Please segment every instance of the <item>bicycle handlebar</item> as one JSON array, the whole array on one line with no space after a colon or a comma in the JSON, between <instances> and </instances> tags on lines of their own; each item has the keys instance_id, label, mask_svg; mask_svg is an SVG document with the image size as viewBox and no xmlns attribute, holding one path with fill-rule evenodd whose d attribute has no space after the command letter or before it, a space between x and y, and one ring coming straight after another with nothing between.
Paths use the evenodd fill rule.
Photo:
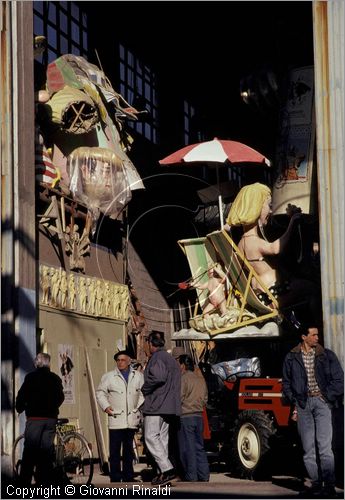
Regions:
<instances>
[{"instance_id":1,"label":"bicycle handlebar","mask_svg":"<svg viewBox=\"0 0 345 500\"><path fill-rule=\"evenodd\" d=\"M57 421L56 425L59 426L66 424L70 421L69 420L68 418L58 418Z\"/></svg>"}]
</instances>

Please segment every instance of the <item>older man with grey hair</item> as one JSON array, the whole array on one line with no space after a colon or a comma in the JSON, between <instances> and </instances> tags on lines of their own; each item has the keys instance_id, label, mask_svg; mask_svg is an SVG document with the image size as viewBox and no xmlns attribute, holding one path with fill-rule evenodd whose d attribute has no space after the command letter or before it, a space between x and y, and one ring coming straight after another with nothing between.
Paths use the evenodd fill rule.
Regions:
<instances>
[{"instance_id":1,"label":"older man with grey hair","mask_svg":"<svg viewBox=\"0 0 345 500\"><path fill-rule=\"evenodd\" d=\"M134 482L133 457L133 441L136 430L140 424L141 416L140 408L143 403L144 399L141 389L144 382L143 374L131 367L131 358L126 350L118 351L114 356L116 366L113 370L103 375L96 391L96 397L99 405L108 416L109 440L110 462L110 482Z\"/></svg>"},{"instance_id":2,"label":"older man with grey hair","mask_svg":"<svg viewBox=\"0 0 345 500\"><path fill-rule=\"evenodd\" d=\"M21 485L30 485L35 467L36 467L35 478L37 484L51 484L53 479L54 441L56 424L60 406L64 400L62 382L59 376L50 371L50 355L45 353L38 353L34 361L35 371L27 374L16 398L15 406L18 413L25 412L27 418L24 436L24 446L20 476Z\"/></svg>"}]
</instances>

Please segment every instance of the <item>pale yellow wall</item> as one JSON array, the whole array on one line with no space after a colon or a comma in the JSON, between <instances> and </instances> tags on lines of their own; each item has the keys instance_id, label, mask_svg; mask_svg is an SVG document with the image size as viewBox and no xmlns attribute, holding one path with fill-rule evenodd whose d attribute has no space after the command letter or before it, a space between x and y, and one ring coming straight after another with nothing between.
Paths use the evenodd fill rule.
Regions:
<instances>
[{"instance_id":1,"label":"pale yellow wall","mask_svg":"<svg viewBox=\"0 0 345 500\"><path fill-rule=\"evenodd\" d=\"M40 305L39 314L39 328L43 329L42 339L44 348L51 356L51 362L52 370L60 376L58 360L58 344L69 344L73 346L74 354L74 376L75 404L63 404L60 409L60 417L78 418L82 432L91 444L95 456L98 456L91 406L85 359L85 346L88 352L95 389L102 375L114 367L113 355L118 350L117 343L120 339L125 346L125 324L119 321L87 317L73 313L61 311ZM100 417L106 449L108 454L108 436L106 415L99 409Z\"/></svg>"}]
</instances>

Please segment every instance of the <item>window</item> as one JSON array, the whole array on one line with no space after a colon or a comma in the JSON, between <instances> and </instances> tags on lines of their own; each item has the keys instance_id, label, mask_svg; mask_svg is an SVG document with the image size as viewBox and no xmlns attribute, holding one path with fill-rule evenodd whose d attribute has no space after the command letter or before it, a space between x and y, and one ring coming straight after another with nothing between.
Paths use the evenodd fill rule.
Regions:
<instances>
[{"instance_id":1,"label":"window","mask_svg":"<svg viewBox=\"0 0 345 500\"><path fill-rule=\"evenodd\" d=\"M120 64L120 93L129 104L134 106L138 111L147 110L149 119L144 122L129 122L129 126L133 127L135 131L141 134L155 145L158 141L157 133L158 123L158 116L156 86L156 79L155 75L149 67L139 60L128 50L124 46L120 44L119 48Z\"/></svg>"},{"instance_id":2,"label":"window","mask_svg":"<svg viewBox=\"0 0 345 500\"><path fill-rule=\"evenodd\" d=\"M34 35L45 35L47 42L47 50L37 58L45 65L64 54L70 53L82 56L87 59L88 54L87 31L87 17L75 2L57 2L51 1L47 2L33 1L34 21Z\"/></svg>"}]
</instances>

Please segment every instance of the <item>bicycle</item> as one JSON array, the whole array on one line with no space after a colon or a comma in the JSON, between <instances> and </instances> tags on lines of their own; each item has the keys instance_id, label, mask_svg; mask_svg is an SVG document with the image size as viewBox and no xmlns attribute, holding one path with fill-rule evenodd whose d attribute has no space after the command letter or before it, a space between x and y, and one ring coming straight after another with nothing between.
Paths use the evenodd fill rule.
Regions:
<instances>
[{"instance_id":1,"label":"bicycle","mask_svg":"<svg viewBox=\"0 0 345 500\"><path fill-rule=\"evenodd\" d=\"M63 477L73 484L90 484L93 476L93 459L92 452L86 439L83 435L72 429L71 426L66 426L70 420L66 418L57 419L55 442L54 441L55 451L54 471L57 477ZM12 461L14 476L15 480L19 478L21 463L21 454L24 435L21 435L14 440L12 455Z\"/></svg>"}]
</instances>

